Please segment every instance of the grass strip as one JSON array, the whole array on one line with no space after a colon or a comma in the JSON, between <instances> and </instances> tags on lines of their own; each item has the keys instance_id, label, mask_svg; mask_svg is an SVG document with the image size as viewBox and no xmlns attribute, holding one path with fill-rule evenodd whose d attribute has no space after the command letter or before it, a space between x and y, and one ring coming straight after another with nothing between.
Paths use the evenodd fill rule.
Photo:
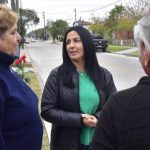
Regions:
<instances>
[{"instance_id":1,"label":"grass strip","mask_svg":"<svg viewBox=\"0 0 150 150\"><path fill-rule=\"evenodd\" d=\"M37 76L35 72L31 71L27 71L29 72L26 72L26 76L30 78L31 80L30 86L34 92L35 92L38 97L39 101L39 114L41 111L40 107L41 103L41 99L42 91L40 84L40 83ZM42 149L40 150L50 150L50 147L47 134L46 131L46 129L43 123L43 137L42 144ZM41 121L43 122L43 120Z\"/></svg>"},{"instance_id":2,"label":"grass strip","mask_svg":"<svg viewBox=\"0 0 150 150\"><path fill-rule=\"evenodd\" d=\"M132 47L123 46L117 45L109 45L107 49L107 51L111 52L115 52L123 50L131 49Z\"/></svg>"}]
</instances>

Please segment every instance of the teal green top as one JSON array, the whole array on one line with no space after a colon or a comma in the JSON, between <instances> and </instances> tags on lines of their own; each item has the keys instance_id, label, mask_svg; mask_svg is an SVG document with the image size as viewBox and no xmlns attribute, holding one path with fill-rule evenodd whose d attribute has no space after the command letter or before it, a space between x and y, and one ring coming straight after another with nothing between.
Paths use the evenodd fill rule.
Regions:
<instances>
[{"instance_id":1,"label":"teal green top","mask_svg":"<svg viewBox=\"0 0 150 150\"><path fill-rule=\"evenodd\" d=\"M82 113L91 114L95 113L99 104L99 96L96 88L94 84L90 79L88 75L85 73L79 73L79 94L80 104L80 108ZM96 128L88 127L83 127L81 130L80 139L80 143L86 145L90 145L90 144L92 140L95 129Z\"/></svg>"}]
</instances>

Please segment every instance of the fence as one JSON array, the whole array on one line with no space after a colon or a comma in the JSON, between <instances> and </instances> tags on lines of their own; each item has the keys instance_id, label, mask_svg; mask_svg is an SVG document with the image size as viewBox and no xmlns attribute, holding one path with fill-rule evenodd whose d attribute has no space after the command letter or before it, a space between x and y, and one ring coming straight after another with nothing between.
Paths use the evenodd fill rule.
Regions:
<instances>
[{"instance_id":1,"label":"fence","mask_svg":"<svg viewBox=\"0 0 150 150\"><path fill-rule=\"evenodd\" d=\"M135 42L134 39L123 40L119 39L113 39L112 42L112 44L119 45L129 46L134 47L135 46Z\"/></svg>"}]
</instances>

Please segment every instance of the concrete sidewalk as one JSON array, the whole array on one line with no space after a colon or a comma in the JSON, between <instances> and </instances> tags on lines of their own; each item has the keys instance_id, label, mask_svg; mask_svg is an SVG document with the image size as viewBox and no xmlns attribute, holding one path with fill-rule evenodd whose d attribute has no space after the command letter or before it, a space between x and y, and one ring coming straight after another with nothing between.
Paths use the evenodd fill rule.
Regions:
<instances>
[{"instance_id":1,"label":"concrete sidewalk","mask_svg":"<svg viewBox=\"0 0 150 150\"><path fill-rule=\"evenodd\" d=\"M129 55L133 52L139 51L138 50L135 46L134 48L126 50L118 51L119 52L115 52L113 53L124 55Z\"/></svg>"}]
</instances>

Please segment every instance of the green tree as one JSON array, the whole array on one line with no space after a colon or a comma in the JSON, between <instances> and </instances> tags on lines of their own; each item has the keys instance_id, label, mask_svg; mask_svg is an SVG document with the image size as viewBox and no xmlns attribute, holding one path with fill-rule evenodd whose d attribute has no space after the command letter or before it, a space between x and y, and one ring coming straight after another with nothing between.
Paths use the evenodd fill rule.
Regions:
<instances>
[{"instance_id":1,"label":"green tree","mask_svg":"<svg viewBox=\"0 0 150 150\"><path fill-rule=\"evenodd\" d=\"M53 39L53 42L55 42L56 38L58 40L62 40L66 31L68 28L69 27L67 22L63 20L57 20L54 22L49 22L49 30L51 35Z\"/></svg>"},{"instance_id":2,"label":"green tree","mask_svg":"<svg viewBox=\"0 0 150 150\"><path fill-rule=\"evenodd\" d=\"M32 32L34 32L34 35L35 35L40 38L42 39L43 38L44 28L40 28L42 29L37 29ZM31 32L30 31L29 35L32 35L33 33Z\"/></svg>"},{"instance_id":3,"label":"green tree","mask_svg":"<svg viewBox=\"0 0 150 150\"><path fill-rule=\"evenodd\" d=\"M19 9L20 18L19 19L18 24L18 28L19 32L23 39L24 35L25 37L26 32L25 25L26 25L30 22L31 22L35 25L37 25L38 24L40 20L38 16L37 17L37 12L35 10L29 9Z\"/></svg>"},{"instance_id":4,"label":"green tree","mask_svg":"<svg viewBox=\"0 0 150 150\"><path fill-rule=\"evenodd\" d=\"M115 19L116 20L122 17L125 9L124 8L122 5L116 5L115 8L112 9L109 13L109 19Z\"/></svg>"},{"instance_id":5,"label":"green tree","mask_svg":"<svg viewBox=\"0 0 150 150\"><path fill-rule=\"evenodd\" d=\"M97 34L105 35L104 34L105 28L103 23L96 23L91 25L89 26L91 27L89 27L92 32L92 33Z\"/></svg>"},{"instance_id":6,"label":"green tree","mask_svg":"<svg viewBox=\"0 0 150 150\"><path fill-rule=\"evenodd\" d=\"M112 32L116 30L118 25L119 19L124 17L124 13L125 9L122 5L116 5L109 13L108 17L105 21L105 25L104 25L106 29L104 33L105 37L109 40L110 43L112 39Z\"/></svg>"},{"instance_id":7,"label":"green tree","mask_svg":"<svg viewBox=\"0 0 150 150\"><path fill-rule=\"evenodd\" d=\"M124 9L125 10L123 6L121 5L116 5L109 13L108 18L105 22L105 26L108 28L112 28L115 29L115 27L116 27L118 23L118 19L122 17L123 17L124 13Z\"/></svg>"},{"instance_id":8,"label":"green tree","mask_svg":"<svg viewBox=\"0 0 150 150\"><path fill-rule=\"evenodd\" d=\"M133 30L134 25L138 22L137 21L136 19L130 20L129 20L125 18L122 18L118 20L118 24L116 28L118 30L129 30L127 31L132 30Z\"/></svg>"}]
</instances>

